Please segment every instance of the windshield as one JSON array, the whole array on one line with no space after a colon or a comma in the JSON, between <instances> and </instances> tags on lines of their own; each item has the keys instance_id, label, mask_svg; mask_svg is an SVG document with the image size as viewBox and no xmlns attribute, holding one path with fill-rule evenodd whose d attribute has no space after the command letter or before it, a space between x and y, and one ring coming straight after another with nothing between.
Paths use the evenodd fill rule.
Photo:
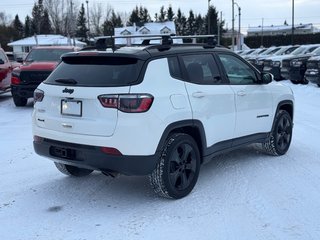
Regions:
<instances>
[{"instance_id":1,"label":"windshield","mask_svg":"<svg viewBox=\"0 0 320 240\"><path fill-rule=\"evenodd\" d=\"M304 46L302 46L298 48L291 53L291 54L295 55L302 54L304 52L306 52L304 51L308 48Z\"/></svg>"},{"instance_id":2,"label":"windshield","mask_svg":"<svg viewBox=\"0 0 320 240\"><path fill-rule=\"evenodd\" d=\"M319 47L315 49L312 53L318 55L320 55L320 47Z\"/></svg>"},{"instance_id":3,"label":"windshield","mask_svg":"<svg viewBox=\"0 0 320 240\"><path fill-rule=\"evenodd\" d=\"M60 61L60 57L65 53L73 51L70 49L32 49L32 50L28 55L25 61L28 62L40 62L51 61L58 62Z\"/></svg>"}]
</instances>

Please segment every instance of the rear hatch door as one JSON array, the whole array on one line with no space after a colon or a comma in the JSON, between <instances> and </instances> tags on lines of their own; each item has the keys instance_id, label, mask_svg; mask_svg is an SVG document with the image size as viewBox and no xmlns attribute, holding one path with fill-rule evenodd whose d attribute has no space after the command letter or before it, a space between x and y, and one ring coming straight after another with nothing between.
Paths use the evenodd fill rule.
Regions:
<instances>
[{"instance_id":1,"label":"rear hatch door","mask_svg":"<svg viewBox=\"0 0 320 240\"><path fill-rule=\"evenodd\" d=\"M116 128L118 117L118 112L117 108L109 108L103 107L98 98L100 95L110 95L129 94L131 84L138 80L142 64L141 60L130 58L101 57L87 56L89 57L66 58L52 73L44 83L38 87L44 92L44 97L42 101L35 104L35 118L36 124L40 127L55 131L98 136L112 136Z\"/></svg>"}]
</instances>

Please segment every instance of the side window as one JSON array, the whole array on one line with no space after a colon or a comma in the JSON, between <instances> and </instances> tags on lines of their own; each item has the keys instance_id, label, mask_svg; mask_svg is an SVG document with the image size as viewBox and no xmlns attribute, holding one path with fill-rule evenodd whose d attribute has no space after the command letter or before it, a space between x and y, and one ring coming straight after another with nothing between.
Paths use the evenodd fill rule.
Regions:
<instances>
[{"instance_id":1,"label":"side window","mask_svg":"<svg viewBox=\"0 0 320 240\"><path fill-rule=\"evenodd\" d=\"M221 79L218 67L213 57L213 55L209 54L202 54L200 55L187 55L181 56L184 65L190 82L200 84L217 84L221 83Z\"/></svg>"},{"instance_id":2,"label":"side window","mask_svg":"<svg viewBox=\"0 0 320 240\"><path fill-rule=\"evenodd\" d=\"M170 74L173 78L181 79L182 77L180 68L179 63L177 57L169 57L168 60L168 62Z\"/></svg>"},{"instance_id":3,"label":"side window","mask_svg":"<svg viewBox=\"0 0 320 240\"><path fill-rule=\"evenodd\" d=\"M242 61L236 57L229 54L218 54L218 58L219 57L226 72L228 78L230 82L230 84L235 85L252 84L256 84L257 82L257 77L254 70L250 68L250 66Z\"/></svg>"},{"instance_id":4,"label":"side window","mask_svg":"<svg viewBox=\"0 0 320 240\"><path fill-rule=\"evenodd\" d=\"M7 61L5 56L3 52L0 51L0 59L4 61L2 62L6 62Z\"/></svg>"}]
</instances>

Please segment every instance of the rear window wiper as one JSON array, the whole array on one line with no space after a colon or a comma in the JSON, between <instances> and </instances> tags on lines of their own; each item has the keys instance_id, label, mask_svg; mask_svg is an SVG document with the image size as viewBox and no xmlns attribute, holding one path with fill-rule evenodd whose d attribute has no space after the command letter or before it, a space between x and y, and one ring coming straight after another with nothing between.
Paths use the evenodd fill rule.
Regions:
<instances>
[{"instance_id":1,"label":"rear window wiper","mask_svg":"<svg viewBox=\"0 0 320 240\"><path fill-rule=\"evenodd\" d=\"M65 84L69 84L76 85L78 82L76 80L72 79L57 79L54 81L60 83Z\"/></svg>"}]
</instances>

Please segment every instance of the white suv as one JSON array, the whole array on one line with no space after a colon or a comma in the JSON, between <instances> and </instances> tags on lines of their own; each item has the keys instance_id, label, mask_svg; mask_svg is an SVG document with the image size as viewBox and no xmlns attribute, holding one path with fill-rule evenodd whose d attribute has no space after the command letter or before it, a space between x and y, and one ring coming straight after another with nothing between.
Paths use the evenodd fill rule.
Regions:
<instances>
[{"instance_id":1,"label":"white suv","mask_svg":"<svg viewBox=\"0 0 320 240\"><path fill-rule=\"evenodd\" d=\"M182 198L191 192L197 180L201 164L222 152L253 143L261 143L267 152L274 155L281 155L286 153L290 145L292 135L294 104L294 98L290 88L279 83L273 82L271 74L262 74L240 57L227 49L204 44L174 45L175 44L125 47L115 50L86 51L64 55L59 65L34 93L35 102L33 116L34 147L36 152L53 160L60 171L68 175L83 176L90 174L94 169L110 175L117 173L128 175L149 175L151 184L158 195L171 198Z\"/></svg>"}]
</instances>

